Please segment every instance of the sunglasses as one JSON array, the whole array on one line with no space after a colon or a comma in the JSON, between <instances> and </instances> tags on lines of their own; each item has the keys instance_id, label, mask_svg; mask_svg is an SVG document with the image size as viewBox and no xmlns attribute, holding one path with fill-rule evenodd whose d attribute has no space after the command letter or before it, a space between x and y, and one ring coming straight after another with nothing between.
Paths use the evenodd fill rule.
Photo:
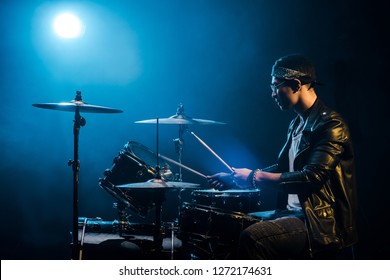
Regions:
<instances>
[{"instance_id":1,"label":"sunglasses","mask_svg":"<svg viewBox=\"0 0 390 280\"><path fill-rule=\"evenodd\" d=\"M272 92L276 92L279 88L280 86L287 82L287 80L286 80L282 82L281 82L278 84L270 84L270 89L271 87Z\"/></svg>"}]
</instances>

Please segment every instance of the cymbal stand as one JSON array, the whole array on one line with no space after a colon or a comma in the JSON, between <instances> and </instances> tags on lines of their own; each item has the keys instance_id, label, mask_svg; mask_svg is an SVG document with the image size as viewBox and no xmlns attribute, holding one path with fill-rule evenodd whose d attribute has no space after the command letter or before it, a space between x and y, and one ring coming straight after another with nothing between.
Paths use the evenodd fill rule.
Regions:
<instances>
[{"instance_id":1,"label":"cymbal stand","mask_svg":"<svg viewBox=\"0 0 390 280\"><path fill-rule=\"evenodd\" d=\"M72 242L72 259L80 259L81 255L80 246L78 240L78 204L79 200L78 196L79 176L80 163L78 156L79 132L81 127L86 125L86 121L80 114L79 109L80 108L76 107L75 112L74 126L73 130L74 138L74 159L68 161L68 166L72 166L73 174L73 219ZM77 90L76 94L75 101L82 101L81 92Z\"/></svg>"},{"instance_id":2,"label":"cymbal stand","mask_svg":"<svg viewBox=\"0 0 390 280\"><path fill-rule=\"evenodd\" d=\"M175 150L178 155L178 161L181 165L182 161L182 154L184 143L183 134L188 130L188 126L183 124L180 124L179 127L179 137L173 140L175 145ZM177 110L176 115L181 116L185 115L184 114L184 107L182 103L181 102L178 106ZM182 169L183 168L179 167L179 176L178 181L182 182Z\"/></svg>"},{"instance_id":3,"label":"cymbal stand","mask_svg":"<svg viewBox=\"0 0 390 280\"><path fill-rule=\"evenodd\" d=\"M154 200L155 204L155 226L154 239L155 251L157 256L161 253L163 240L161 225L162 225L161 220L162 203L165 201L165 190L161 189L163 190L158 190L155 194Z\"/></svg>"},{"instance_id":4,"label":"cymbal stand","mask_svg":"<svg viewBox=\"0 0 390 280\"><path fill-rule=\"evenodd\" d=\"M161 229L161 218L162 204L165 199L165 191L163 188L162 190L158 190L154 195L153 199L155 204L155 227L153 239L155 248L155 252L157 256L160 255L162 248L163 239ZM155 179L157 180L161 180L161 177L159 159L159 119L157 116L156 123L156 174Z\"/></svg>"}]
</instances>

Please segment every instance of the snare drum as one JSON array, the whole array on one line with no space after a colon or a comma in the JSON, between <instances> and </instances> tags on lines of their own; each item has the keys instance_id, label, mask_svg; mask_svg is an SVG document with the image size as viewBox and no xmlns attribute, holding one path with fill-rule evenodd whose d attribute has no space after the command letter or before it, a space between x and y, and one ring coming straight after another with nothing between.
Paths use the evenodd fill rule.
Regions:
<instances>
[{"instance_id":1,"label":"snare drum","mask_svg":"<svg viewBox=\"0 0 390 280\"><path fill-rule=\"evenodd\" d=\"M262 220L256 217L250 216L243 213L225 210L213 207L184 202L181 208L179 219L179 238L185 243L186 247L191 247L200 258L224 258L235 253L241 231L247 227Z\"/></svg>"},{"instance_id":2,"label":"snare drum","mask_svg":"<svg viewBox=\"0 0 390 280\"><path fill-rule=\"evenodd\" d=\"M212 189L210 190L196 190L192 192L192 202L198 204L214 207L227 210L241 212L245 213L254 212L260 211L260 189L235 189L220 191Z\"/></svg>"}]
</instances>

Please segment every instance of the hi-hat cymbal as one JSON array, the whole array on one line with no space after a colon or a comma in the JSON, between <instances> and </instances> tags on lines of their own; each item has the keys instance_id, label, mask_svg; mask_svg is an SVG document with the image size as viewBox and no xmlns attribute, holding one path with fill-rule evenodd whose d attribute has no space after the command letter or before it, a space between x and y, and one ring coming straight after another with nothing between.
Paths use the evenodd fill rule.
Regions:
<instances>
[{"instance_id":1,"label":"hi-hat cymbal","mask_svg":"<svg viewBox=\"0 0 390 280\"><path fill-rule=\"evenodd\" d=\"M185 182L173 181L169 181L165 183L167 183L169 187L183 189L193 189L200 188L200 184L191 183Z\"/></svg>"},{"instance_id":2,"label":"hi-hat cymbal","mask_svg":"<svg viewBox=\"0 0 390 280\"><path fill-rule=\"evenodd\" d=\"M167 118L159 118L158 121L159 124L177 124L181 125L200 124L224 124L226 123L216 121L203 119L193 118L181 114L177 114ZM155 124L157 123L157 119L150 119L146 120L137 121L134 123L151 124Z\"/></svg>"},{"instance_id":3,"label":"hi-hat cymbal","mask_svg":"<svg viewBox=\"0 0 390 280\"><path fill-rule=\"evenodd\" d=\"M94 113L120 113L124 111L116 109L101 106L91 105L90 104L79 101L71 100L73 101L67 102L51 103L47 103L33 104L31 105L40 108L56 110L63 111L68 111L72 112L76 111L76 108L78 108L79 112Z\"/></svg>"},{"instance_id":4,"label":"hi-hat cymbal","mask_svg":"<svg viewBox=\"0 0 390 280\"><path fill-rule=\"evenodd\" d=\"M121 185L120 185L115 186L121 189L169 189L169 187L167 183L164 180L160 179L152 179L145 182L133 183Z\"/></svg>"},{"instance_id":5,"label":"hi-hat cymbal","mask_svg":"<svg viewBox=\"0 0 390 280\"><path fill-rule=\"evenodd\" d=\"M166 190L178 188L180 189L189 188L199 188L200 185L198 184L189 183L183 182L165 181L161 179L152 179L145 182L133 183L121 185L117 185L118 188L123 189L131 190L132 189L144 189L142 190L155 189L153 190L159 189Z\"/></svg>"}]
</instances>

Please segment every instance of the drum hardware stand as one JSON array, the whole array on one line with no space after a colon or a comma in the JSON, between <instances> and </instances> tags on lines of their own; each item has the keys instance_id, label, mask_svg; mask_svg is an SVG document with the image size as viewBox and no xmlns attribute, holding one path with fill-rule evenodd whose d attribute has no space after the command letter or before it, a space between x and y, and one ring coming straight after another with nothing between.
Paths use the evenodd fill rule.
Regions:
<instances>
[{"instance_id":1,"label":"drum hardware stand","mask_svg":"<svg viewBox=\"0 0 390 280\"><path fill-rule=\"evenodd\" d=\"M161 224L161 219L162 203L165 199L164 192L166 191L164 190L163 189L161 193L159 190L154 199L155 201L155 223L154 242L156 255L160 255L162 248L162 244L163 240Z\"/></svg>"},{"instance_id":2,"label":"drum hardware stand","mask_svg":"<svg viewBox=\"0 0 390 280\"><path fill-rule=\"evenodd\" d=\"M123 111L106 107L98 106L93 105L82 102L81 92L76 90L76 95L75 99L69 102L54 103L50 103L32 104L34 106L40 108L57 110L64 111L70 111L75 112L74 126L73 130L74 138L74 159L68 161L68 166L72 166L73 174L73 215L72 238L72 259L81 259L80 245L78 241L78 192L79 178L80 162L78 157L79 132L81 127L86 125L86 121L82 116L81 118L80 112L102 113L118 113Z\"/></svg>"},{"instance_id":3,"label":"drum hardware stand","mask_svg":"<svg viewBox=\"0 0 390 280\"><path fill-rule=\"evenodd\" d=\"M155 227L153 239L155 248L156 255L160 255L162 248L163 236L162 238L161 219L162 204L165 199L165 189L161 189L163 190L157 190L157 193L154 193L155 213ZM159 119L157 116L156 125L156 174L155 179L158 180L162 180L161 173L160 174L159 155Z\"/></svg>"},{"instance_id":4,"label":"drum hardware stand","mask_svg":"<svg viewBox=\"0 0 390 280\"><path fill-rule=\"evenodd\" d=\"M113 208L118 210L118 226L119 236L123 237L127 237L126 235L129 230L129 218L130 214L127 213L127 209L130 209L131 204L127 201L121 197L114 191L112 190L114 186L113 184L103 179L102 178L99 182L100 186L102 187L115 197L118 201L113 203Z\"/></svg>"},{"instance_id":5,"label":"drum hardware stand","mask_svg":"<svg viewBox=\"0 0 390 280\"><path fill-rule=\"evenodd\" d=\"M163 245L163 234L165 234L165 231L162 227L161 216L162 208L162 204L165 200L165 188L160 189L156 189L156 193L154 193L155 213L155 229L153 239L154 237L154 242L156 257L160 256ZM160 172L160 167L159 160L160 156L159 151L159 118L157 118L156 123L156 161L157 163L155 180L163 180ZM180 125L179 138L174 140L177 145L177 150L179 154L180 158L179 160L181 161L181 156L182 148L183 144L182 135L186 130L187 125ZM171 222L171 239L172 237L171 246L171 259L173 259L174 249L174 222ZM182 181L181 172L180 170L179 181ZM178 114L183 112L178 110ZM182 108L182 105L179 105L179 108Z\"/></svg>"},{"instance_id":6,"label":"drum hardware stand","mask_svg":"<svg viewBox=\"0 0 390 280\"><path fill-rule=\"evenodd\" d=\"M128 207L124 203L118 202L116 203L114 203L114 209L115 207L118 211L119 223L119 236L124 237L125 237L126 231L128 231L128 216L129 216L126 211L126 210Z\"/></svg>"},{"instance_id":7,"label":"drum hardware stand","mask_svg":"<svg viewBox=\"0 0 390 280\"><path fill-rule=\"evenodd\" d=\"M181 193L185 190L184 189L180 189L178 195L178 213L177 217L178 217L176 220L177 223L179 223L179 219L181 215L181 211L182 199Z\"/></svg>"},{"instance_id":8,"label":"drum hardware stand","mask_svg":"<svg viewBox=\"0 0 390 280\"><path fill-rule=\"evenodd\" d=\"M182 152L184 143L182 138L180 137L173 140L175 145L175 150L178 155L178 158L180 164L182 161ZM180 166L179 167L179 172L177 180L180 181L182 181L182 170ZM181 124L180 126L182 126Z\"/></svg>"},{"instance_id":9,"label":"drum hardware stand","mask_svg":"<svg viewBox=\"0 0 390 280\"><path fill-rule=\"evenodd\" d=\"M86 228L88 218L84 218L82 222L82 231L80 239L80 248L79 259L82 260L83 255L82 257L84 242L84 240Z\"/></svg>"},{"instance_id":10,"label":"drum hardware stand","mask_svg":"<svg viewBox=\"0 0 390 280\"><path fill-rule=\"evenodd\" d=\"M184 143L184 141L183 136L186 131L188 131L188 126L183 124L180 124L179 127L179 137L173 140L175 145L175 150L178 155L178 159L179 163L182 163L182 154ZM184 107L182 103L181 102L178 106L176 114L178 116L184 116ZM182 169L179 165L179 176L178 181L182 182Z\"/></svg>"},{"instance_id":11,"label":"drum hardware stand","mask_svg":"<svg viewBox=\"0 0 390 280\"><path fill-rule=\"evenodd\" d=\"M170 223L171 227L171 260L175 259L174 258L174 245L175 231L176 227L175 226L175 222L172 222Z\"/></svg>"},{"instance_id":12,"label":"drum hardware stand","mask_svg":"<svg viewBox=\"0 0 390 280\"><path fill-rule=\"evenodd\" d=\"M78 107L76 107L75 112L74 126L73 130L74 138L74 159L68 161L68 166L72 166L73 174L73 219L72 242L72 259L81 259L81 252L79 247L78 236L78 200L79 202L78 194L79 178L80 162L78 158L79 131L81 127L86 125L86 121L82 116L81 118L80 112ZM76 94L75 101L82 101L81 92L77 90Z\"/></svg>"}]
</instances>

